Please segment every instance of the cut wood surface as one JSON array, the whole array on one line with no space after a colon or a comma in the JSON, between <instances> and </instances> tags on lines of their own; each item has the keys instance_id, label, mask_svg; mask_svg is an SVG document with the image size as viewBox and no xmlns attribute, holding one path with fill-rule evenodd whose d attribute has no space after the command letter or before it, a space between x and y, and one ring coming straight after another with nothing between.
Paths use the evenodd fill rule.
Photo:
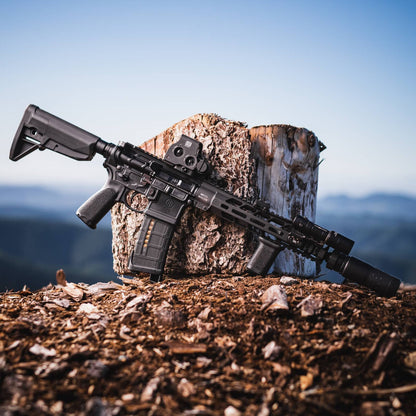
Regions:
<instances>
[{"instance_id":1,"label":"cut wood surface","mask_svg":"<svg viewBox=\"0 0 416 416\"><path fill-rule=\"evenodd\" d=\"M243 123L224 119L214 114L197 114L174 125L155 137L139 146L143 149L159 157L163 157L170 145L177 141L182 134L199 140L203 145L203 151L213 169L213 177L226 179L226 189L237 196L254 200L259 196L269 202L272 210L281 215L290 218L299 213L314 221L315 215L318 172L319 144L314 134L308 130L282 125L263 126L250 129ZM166 263L165 274L173 276L183 274L199 275L209 273L240 274L244 272L255 247L255 242L252 234L243 228L232 224L209 213L200 211L193 208L188 208L181 219L173 236ZM119 274L131 274L128 268L128 260L134 248L143 215L132 211L120 203L112 209L114 271ZM282 252L275 264L275 268L278 273L289 273L293 275L311 276L315 275L315 264L291 253ZM137 196L131 204L141 210L147 206L147 200L143 197Z\"/></svg>"}]
</instances>

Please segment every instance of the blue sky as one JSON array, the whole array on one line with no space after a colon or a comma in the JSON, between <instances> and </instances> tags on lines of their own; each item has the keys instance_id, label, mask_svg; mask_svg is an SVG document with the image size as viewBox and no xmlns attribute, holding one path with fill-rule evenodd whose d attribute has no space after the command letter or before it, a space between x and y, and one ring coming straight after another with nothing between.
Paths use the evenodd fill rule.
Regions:
<instances>
[{"instance_id":1,"label":"blue sky","mask_svg":"<svg viewBox=\"0 0 416 416\"><path fill-rule=\"evenodd\" d=\"M319 195L339 193L359 195L378 191L416 193L416 137L413 125L416 117L416 2L396 1L105 1L0 1L1 24L0 29L0 90L2 103L0 115L0 183L20 183L99 187L104 183L106 174L98 157L91 163L73 161L51 152L37 152L16 163L8 161L9 148L19 122L27 105L32 103L110 141L124 140L139 144L180 120L199 112L214 112L228 119L244 121L251 126L263 124L290 124L311 129L327 146L320 169Z\"/></svg>"}]
</instances>

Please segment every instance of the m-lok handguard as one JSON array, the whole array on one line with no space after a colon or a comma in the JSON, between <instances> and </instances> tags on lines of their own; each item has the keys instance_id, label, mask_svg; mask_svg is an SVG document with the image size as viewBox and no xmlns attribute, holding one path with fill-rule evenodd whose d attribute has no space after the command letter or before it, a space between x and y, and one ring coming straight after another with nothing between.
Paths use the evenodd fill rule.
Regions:
<instances>
[{"instance_id":1,"label":"m-lok handguard","mask_svg":"<svg viewBox=\"0 0 416 416\"><path fill-rule=\"evenodd\" d=\"M134 250L129 261L129 269L133 272L149 273L153 281L159 281L163 273L168 250L175 229L186 206L191 205L203 211L209 211L227 220L249 229L258 236L259 244L247 267L254 274L265 275L272 266L279 252L284 249L288 249L318 263L326 262L327 267L338 272L346 278L371 288L382 296L394 296L401 281L349 255L354 242L341 234L323 228L298 215L292 221L271 212L263 201L249 202L235 196L209 180L210 167L202 153L202 144L196 140L183 135L168 150L163 160L128 143L121 142L117 145L108 142L30 104L25 112L11 147L10 159L16 161L37 149L41 150L48 149L78 160L91 160L97 152L105 158L104 165L108 172L108 179L102 189L88 199L77 211L78 217L93 229L115 203L120 202L133 209L129 201L137 194L145 195L149 201L144 213L144 218Z\"/></svg>"}]
</instances>

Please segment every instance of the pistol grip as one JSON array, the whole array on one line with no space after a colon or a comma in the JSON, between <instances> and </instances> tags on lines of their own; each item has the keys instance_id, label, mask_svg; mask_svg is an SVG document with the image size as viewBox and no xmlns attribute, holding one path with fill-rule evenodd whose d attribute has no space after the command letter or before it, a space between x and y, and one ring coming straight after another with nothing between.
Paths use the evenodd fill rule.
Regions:
<instances>
[{"instance_id":1,"label":"pistol grip","mask_svg":"<svg viewBox=\"0 0 416 416\"><path fill-rule=\"evenodd\" d=\"M157 277L163 274L167 254L175 227L182 213L185 206L184 202L177 200L165 194L160 194L158 199L150 202L146 210L143 222L141 226L135 248L130 258L128 267L131 272L143 272L152 274L155 281Z\"/></svg>"},{"instance_id":2,"label":"pistol grip","mask_svg":"<svg viewBox=\"0 0 416 416\"><path fill-rule=\"evenodd\" d=\"M107 213L117 201L118 194L116 190L109 187L104 187L92 196L77 210L76 215L86 224L91 228L95 229L97 224Z\"/></svg>"}]
</instances>

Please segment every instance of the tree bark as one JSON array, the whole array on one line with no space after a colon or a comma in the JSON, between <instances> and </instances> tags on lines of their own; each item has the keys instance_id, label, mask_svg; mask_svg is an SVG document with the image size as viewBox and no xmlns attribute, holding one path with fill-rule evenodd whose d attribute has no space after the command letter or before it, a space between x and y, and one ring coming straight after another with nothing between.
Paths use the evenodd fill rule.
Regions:
<instances>
[{"instance_id":1,"label":"tree bark","mask_svg":"<svg viewBox=\"0 0 416 416\"><path fill-rule=\"evenodd\" d=\"M210 214L193 208L188 208L182 217L173 237L166 261L165 274L174 276L183 274L232 273L240 274L244 272L248 254L253 252L252 239L248 231ZM254 162L250 156L251 144L247 128L243 123L226 120L214 114L199 114L180 122L145 143L140 147L162 158L169 146L178 140L182 134L198 139L203 145L203 150L217 177L223 177L228 183L227 190L238 196L249 198L253 196L255 191L255 181ZM112 211L114 270L120 274L130 274L127 267L129 257L134 247L139 227L143 216L133 212L121 204L117 204ZM135 202L140 210L145 208L147 201L139 196Z\"/></svg>"},{"instance_id":2,"label":"tree bark","mask_svg":"<svg viewBox=\"0 0 416 416\"><path fill-rule=\"evenodd\" d=\"M227 183L226 189L237 196L253 200L260 196L271 203L271 209L280 215L291 217L296 213L300 213L314 220L318 169L319 149L318 141L312 133L305 129L277 125L248 129L244 123L226 120L214 114L198 114L178 123L139 147L162 158L170 145L178 140L183 133L202 142L204 153L212 167L214 178L223 178ZM193 208L187 208L176 229L168 254L164 273L173 276L216 273L221 274L241 274L245 272L247 263L254 250L255 242L251 233L241 227L229 223L209 213L200 211ZM113 249L114 269L117 274L131 274L128 269L128 260L133 250L143 215L132 211L120 203L112 209ZM281 252L275 266L275 271L282 273L309 276L315 275L314 265L299 256ZM144 197L137 196L131 204L139 210L146 208L147 202Z\"/></svg>"},{"instance_id":3,"label":"tree bark","mask_svg":"<svg viewBox=\"0 0 416 416\"><path fill-rule=\"evenodd\" d=\"M320 150L320 144L314 133L302 128L298 128L287 125L271 125L250 128L250 135L253 145L253 156L257 163L257 183L260 198L270 203L271 209L276 213L286 218L292 219L298 214L302 215L314 222L316 213L316 200L318 180L318 170ZM279 274L285 274L311 277L315 275L316 271L315 263L303 257L288 250L284 250L278 255L274 264L273 271Z\"/></svg>"}]
</instances>

